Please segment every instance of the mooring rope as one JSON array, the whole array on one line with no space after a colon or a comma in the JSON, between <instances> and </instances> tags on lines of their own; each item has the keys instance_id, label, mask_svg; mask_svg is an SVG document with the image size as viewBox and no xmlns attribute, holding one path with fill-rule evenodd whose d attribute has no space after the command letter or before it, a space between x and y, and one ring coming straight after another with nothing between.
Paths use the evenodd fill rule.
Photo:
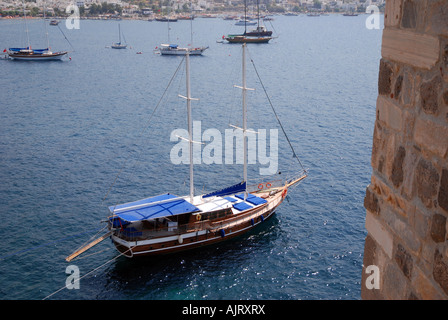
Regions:
<instances>
[{"instance_id":1,"label":"mooring rope","mask_svg":"<svg viewBox=\"0 0 448 320\"><path fill-rule=\"evenodd\" d=\"M121 253L115 257L107 261L98 267L94 269L87 273L83 276L78 279L75 279L74 282L79 282L79 281L87 276L103 267L109 263L115 260L121 256L125 254L131 250L131 248L130 248L126 251ZM43 298L42 300L45 300L59 292L68 287L66 286L64 286L59 289L55 291L49 295Z\"/></svg>"}]
</instances>

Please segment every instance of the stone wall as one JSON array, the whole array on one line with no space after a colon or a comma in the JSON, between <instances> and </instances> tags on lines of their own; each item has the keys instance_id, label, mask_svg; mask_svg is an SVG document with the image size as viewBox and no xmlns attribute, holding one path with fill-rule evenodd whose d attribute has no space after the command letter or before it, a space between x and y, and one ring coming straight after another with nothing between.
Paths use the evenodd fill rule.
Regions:
<instances>
[{"instance_id":1,"label":"stone wall","mask_svg":"<svg viewBox=\"0 0 448 320\"><path fill-rule=\"evenodd\" d=\"M382 46L382 58L379 65L378 93L371 162L372 169L371 184L367 187L364 203L366 210L366 228L368 233L365 242L361 295L361 299L448 299L448 83L448 0L386 0ZM366 268L371 265L378 266L379 278L373 278L374 272ZM378 286L373 288L370 284L376 281Z\"/></svg>"}]
</instances>

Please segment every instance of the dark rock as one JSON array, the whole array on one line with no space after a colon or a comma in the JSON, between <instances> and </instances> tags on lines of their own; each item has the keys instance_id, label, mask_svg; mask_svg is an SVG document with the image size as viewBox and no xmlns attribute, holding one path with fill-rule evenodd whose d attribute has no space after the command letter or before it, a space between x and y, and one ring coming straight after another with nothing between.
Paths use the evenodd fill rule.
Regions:
<instances>
[{"instance_id":1,"label":"dark rock","mask_svg":"<svg viewBox=\"0 0 448 320\"><path fill-rule=\"evenodd\" d=\"M442 81L438 75L431 80L422 84L420 88L420 93L422 101L422 107L426 113L435 114L438 110L438 95L440 91L441 93Z\"/></svg>"},{"instance_id":2,"label":"dark rock","mask_svg":"<svg viewBox=\"0 0 448 320\"><path fill-rule=\"evenodd\" d=\"M403 181L403 163L406 153L406 151L404 147L400 146L398 149L393 162L392 167L392 171L390 179L395 187L399 187Z\"/></svg>"},{"instance_id":3,"label":"dark rock","mask_svg":"<svg viewBox=\"0 0 448 320\"><path fill-rule=\"evenodd\" d=\"M448 170L443 168L442 173L442 174L438 196L438 203L441 208L448 212Z\"/></svg>"},{"instance_id":4,"label":"dark rock","mask_svg":"<svg viewBox=\"0 0 448 320\"><path fill-rule=\"evenodd\" d=\"M434 214L432 218L431 229L430 231L431 237L437 243L446 241L445 240L446 234L446 217L442 215L438 214Z\"/></svg>"},{"instance_id":5,"label":"dark rock","mask_svg":"<svg viewBox=\"0 0 448 320\"><path fill-rule=\"evenodd\" d=\"M413 268L413 262L412 257L405 249L401 244L398 244L396 253L395 254L395 260L405 276L410 280L411 276Z\"/></svg>"},{"instance_id":6,"label":"dark rock","mask_svg":"<svg viewBox=\"0 0 448 320\"><path fill-rule=\"evenodd\" d=\"M403 12L402 16L401 25L404 28L415 28L416 26L417 11L416 4L411 0L406 0L403 5Z\"/></svg>"},{"instance_id":7,"label":"dark rock","mask_svg":"<svg viewBox=\"0 0 448 320\"><path fill-rule=\"evenodd\" d=\"M440 286L445 292L447 295L448 293L448 265L444 262L443 257L443 255L436 249L434 256L434 260L433 275L434 279Z\"/></svg>"},{"instance_id":8,"label":"dark rock","mask_svg":"<svg viewBox=\"0 0 448 320\"><path fill-rule=\"evenodd\" d=\"M432 203L433 197L437 194L437 190L439 179L439 175L435 168L433 167L431 163L421 158L417 165L415 173L415 180L417 188L417 193L419 197L426 206L430 208L432 207Z\"/></svg>"},{"instance_id":9,"label":"dark rock","mask_svg":"<svg viewBox=\"0 0 448 320\"><path fill-rule=\"evenodd\" d=\"M390 64L386 62L382 59L380 62L379 74L378 83L378 88L379 94L384 95L389 95L391 92L391 84L392 68Z\"/></svg>"}]
</instances>

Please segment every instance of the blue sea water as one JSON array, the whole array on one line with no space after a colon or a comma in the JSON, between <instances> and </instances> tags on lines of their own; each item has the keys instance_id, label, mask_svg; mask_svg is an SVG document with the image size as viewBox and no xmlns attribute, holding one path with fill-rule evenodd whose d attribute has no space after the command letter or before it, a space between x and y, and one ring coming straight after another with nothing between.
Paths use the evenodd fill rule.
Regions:
<instances>
[{"instance_id":1,"label":"blue sea water","mask_svg":"<svg viewBox=\"0 0 448 320\"><path fill-rule=\"evenodd\" d=\"M0 182L0 204L2 251L0 255L0 299L149 299L153 300L188 299L269 299L273 300L360 299L361 277L365 231L364 193L371 175L370 162L382 30L370 30L365 27L366 15L351 17L333 15L310 18L303 16L277 16L269 26L277 37L268 44L247 46L249 57L253 60L282 123L309 175L303 183L291 190L274 217L252 232L229 242L195 251L154 259L129 260L119 256L108 239L87 253L87 257L68 263L63 259L104 226L108 206L166 192L183 195L188 193L188 166L173 164L170 159L172 129L186 128L185 101L176 95L185 94L183 72L179 71L165 95L165 90L182 58L161 56L153 53L154 48L168 41L167 23L140 21L80 21L80 29L67 30L63 21L59 27L48 27L52 51L70 50L70 60L43 63L0 60ZM224 35L241 31L232 21L196 18L193 23L193 42L190 38L190 20L170 23L169 41L183 45L210 46L203 56L191 58L192 96L201 100L193 102L193 119L202 121L202 129L215 128L222 132L241 115L241 91L232 86L241 84L241 46L216 42ZM255 129L279 129L279 169L285 174L299 168L291 153L249 62L248 86L257 89L248 93L249 125ZM240 181L243 168L238 164L195 165L196 191L209 191ZM18 20L0 20L0 45L5 48L25 45L23 21ZM32 47L45 47L43 21L32 20L28 23ZM79 267L81 278L79 289L65 290L68 265ZM125 50L112 50L109 46L118 39L118 22L129 47ZM259 173L256 164L249 167L249 177L256 178ZM159 100L163 101L151 118Z\"/></svg>"}]
</instances>

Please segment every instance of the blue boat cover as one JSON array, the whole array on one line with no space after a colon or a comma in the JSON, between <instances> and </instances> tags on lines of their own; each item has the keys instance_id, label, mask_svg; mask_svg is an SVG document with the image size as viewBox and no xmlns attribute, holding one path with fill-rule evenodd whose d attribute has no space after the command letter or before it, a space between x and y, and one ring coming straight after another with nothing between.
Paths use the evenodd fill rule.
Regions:
<instances>
[{"instance_id":1,"label":"blue boat cover","mask_svg":"<svg viewBox=\"0 0 448 320\"><path fill-rule=\"evenodd\" d=\"M9 48L10 51L16 52L20 52L22 50L30 50L30 48L28 47L24 48ZM48 51L48 48L44 49L31 49L35 52L37 52L41 53L45 51Z\"/></svg>"},{"instance_id":2,"label":"blue boat cover","mask_svg":"<svg viewBox=\"0 0 448 320\"><path fill-rule=\"evenodd\" d=\"M254 205L259 205L267 202L267 200L263 199L252 194L248 194L248 195L245 201L246 201ZM239 194L235 196L238 198L244 200L244 194Z\"/></svg>"},{"instance_id":3,"label":"blue boat cover","mask_svg":"<svg viewBox=\"0 0 448 320\"><path fill-rule=\"evenodd\" d=\"M235 202L238 201L238 200L234 198L229 196L230 197L227 197L223 198L231 202Z\"/></svg>"},{"instance_id":4,"label":"blue boat cover","mask_svg":"<svg viewBox=\"0 0 448 320\"><path fill-rule=\"evenodd\" d=\"M193 205L184 199L170 194L164 194L154 197L148 198L125 204L108 207L112 213L119 211L121 211L110 218L114 225L115 226L124 225L132 222L149 219L150 218L159 218L193 212L200 211L197 207ZM120 220L116 221L118 217Z\"/></svg>"},{"instance_id":5,"label":"blue boat cover","mask_svg":"<svg viewBox=\"0 0 448 320\"><path fill-rule=\"evenodd\" d=\"M246 182L244 181L242 182L237 184L220 190L209 193L210 194L203 195L203 198L205 198L213 196L222 196L234 194L240 192L245 191L246 187Z\"/></svg>"},{"instance_id":6,"label":"blue boat cover","mask_svg":"<svg viewBox=\"0 0 448 320\"><path fill-rule=\"evenodd\" d=\"M240 202L235 204L234 203L233 207L238 210L241 211L243 211L251 208L253 207L244 202Z\"/></svg>"}]
</instances>

